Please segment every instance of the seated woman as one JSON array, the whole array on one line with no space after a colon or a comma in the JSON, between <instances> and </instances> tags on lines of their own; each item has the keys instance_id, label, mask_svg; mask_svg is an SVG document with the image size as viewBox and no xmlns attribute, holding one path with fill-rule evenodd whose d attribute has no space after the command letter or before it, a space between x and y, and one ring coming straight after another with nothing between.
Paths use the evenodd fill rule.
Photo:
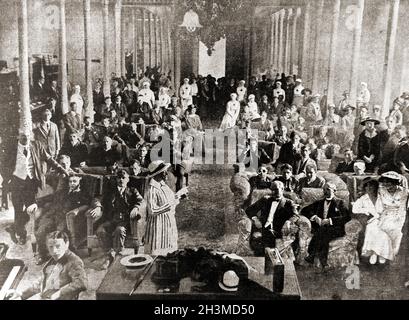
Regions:
<instances>
[{"instance_id":1,"label":"seated woman","mask_svg":"<svg viewBox=\"0 0 409 320\"><path fill-rule=\"evenodd\" d=\"M255 101L255 95L251 94L248 98L248 102L247 104L249 108L249 112L251 113L252 117L251 121L252 120L259 119L260 117L259 111L258 110L258 106L256 102Z\"/></svg>"},{"instance_id":2,"label":"seated woman","mask_svg":"<svg viewBox=\"0 0 409 320\"><path fill-rule=\"evenodd\" d=\"M398 253L402 237L402 229L406 219L408 195L408 190L401 186L404 177L394 172L388 172L381 175L379 182L379 188L377 192L377 199L375 200L373 195L369 198L372 203L364 199L358 200L353 209L353 213L362 213L371 214L372 218L368 222L365 237L364 246L362 250L362 255L370 256L370 263L375 265L376 261L383 264L387 261L393 261Z\"/></svg>"},{"instance_id":3,"label":"seated woman","mask_svg":"<svg viewBox=\"0 0 409 320\"><path fill-rule=\"evenodd\" d=\"M203 128L201 120L199 115L196 114L197 109L195 105L189 105L186 112L185 123L185 128L183 129L190 129L199 131L203 131Z\"/></svg>"}]
</instances>

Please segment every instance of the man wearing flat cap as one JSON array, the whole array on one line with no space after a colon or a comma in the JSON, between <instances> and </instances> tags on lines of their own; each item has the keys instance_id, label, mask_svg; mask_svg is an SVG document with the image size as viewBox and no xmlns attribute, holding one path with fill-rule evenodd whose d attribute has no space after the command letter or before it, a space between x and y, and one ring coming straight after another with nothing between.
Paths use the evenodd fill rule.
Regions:
<instances>
[{"instance_id":1,"label":"man wearing flat cap","mask_svg":"<svg viewBox=\"0 0 409 320\"><path fill-rule=\"evenodd\" d=\"M375 168L379 165L379 163L381 152L380 145L381 147L381 140L379 135L374 125L379 125L380 122L377 120L372 118L368 118L361 122L361 126L365 126L364 132L363 130L359 136L358 143L358 150L357 154L358 158L364 161L366 165L368 172L374 172Z\"/></svg>"},{"instance_id":2,"label":"man wearing flat cap","mask_svg":"<svg viewBox=\"0 0 409 320\"><path fill-rule=\"evenodd\" d=\"M301 211L301 215L306 216L312 223L312 233L313 235L308 250L309 255L304 259L309 263L314 263L315 258L318 258L324 272L328 267L327 261L330 241L345 235L345 225L350 219L350 215L346 205L343 200L337 199L335 196L337 189L335 184L331 183L327 183L323 188L324 194L324 199L318 201L308 206Z\"/></svg>"}]
</instances>

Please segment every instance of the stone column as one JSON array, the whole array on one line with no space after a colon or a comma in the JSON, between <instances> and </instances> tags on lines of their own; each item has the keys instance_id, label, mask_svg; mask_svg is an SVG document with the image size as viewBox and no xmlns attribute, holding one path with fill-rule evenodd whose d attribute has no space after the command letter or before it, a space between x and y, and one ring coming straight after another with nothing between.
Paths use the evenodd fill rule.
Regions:
<instances>
[{"instance_id":1,"label":"stone column","mask_svg":"<svg viewBox=\"0 0 409 320\"><path fill-rule=\"evenodd\" d=\"M153 21L152 19L153 25L153 38L152 36L154 52L153 53L153 57L154 65L157 66L158 64L158 49L157 32L157 16L155 15L153 15Z\"/></svg>"},{"instance_id":2,"label":"stone column","mask_svg":"<svg viewBox=\"0 0 409 320\"><path fill-rule=\"evenodd\" d=\"M279 67L279 14L278 12L274 14L274 67L277 71L278 73Z\"/></svg>"},{"instance_id":3,"label":"stone column","mask_svg":"<svg viewBox=\"0 0 409 320\"><path fill-rule=\"evenodd\" d=\"M324 0L320 0L318 8L315 29L315 39L314 60L313 71L312 78L313 76L312 85L312 89L313 93L318 93L319 89L319 75L320 63L319 65L320 57L320 32L322 20L324 3Z\"/></svg>"},{"instance_id":4,"label":"stone column","mask_svg":"<svg viewBox=\"0 0 409 320\"><path fill-rule=\"evenodd\" d=\"M179 97L179 90L181 82L181 51L179 35L179 31L176 29L174 35L175 38L174 41L175 48L174 53L175 66L174 69L174 75L175 87L174 85L175 91L175 95Z\"/></svg>"},{"instance_id":5,"label":"stone column","mask_svg":"<svg viewBox=\"0 0 409 320\"><path fill-rule=\"evenodd\" d=\"M152 14L150 11L148 14L148 32L149 38L148 36L149 54L149 66L152 67L153 65L153 54L152 33Z\"/></svg>"},{"instance_id":6,"label":"stone column","mask_svg":"<svg viewBox=\"0 0 409 320\"><path fill-rule=\"evenodd\" d=\"M296 72L295 67L296 63L298 65L297 59L298 57L297 36L297 26L298 18L300 17L301 13L301 9L297 8L295 12L294 17L292 28L291 50L290 69L290 73L293 74Z\"/></svg>"},{"instance_id":7,"label":"stone column","mask_svg":"<svg viewBox=\"0 0 409 320\"><path fill-rule=\"evenodd\" d=\"M290 29L290 24L293 13L293 9L289 8L288 11L286 24L285 39L285 47L284 66L284 71L286 74L287 75L289 73L290 69L289 67L291 54L290 50L291 48Z\"/></svg>"},{"instance_id":8,"label":"stone column","mask_svg":"<svg viewBox=\"0 0 409 320\"><path fill-rule=\"evenodd\" d=\"M301 58L300 60L301 62L299 70L299 76L303 77L306 75L308 66L309 56L310 27L310 18L311 2L309 1L308 0L304 9L303 34L302 43Z\"/></svg>"},{"instance_id":9,"label":"stone column","mask_svg":"<svg viewBox=\"0 0 409 320\"><path fill-rule=\"evenodd\" d=\"M104 0L103 16L104 36L103 52L104 70L104 84L103 89L105 97L106 96L110 95L110 84L109 63L109 41L110 43L109 36L109 0Z\"/></svg>"},{"instance_id":10,"label":"stone column","mask_svg":"<svg viewBox=\"0 0 409 320\"><path fill-rule=\"evenodd\" d=\"M28 45L28 23L27 0L20 0L17 5L18 7L18 22L19 30L18 34L19 46L19 58L20 102L21 106L20 123L19 129L23 132L30 136L31 136L32 126L32 121L30 105L30 99L29 68Z\"/></svg>"},{"instance_id":11,"label":"stone column","mask_svg":"<svg viewBox=\"0 0 409 320\"><path fill-rule=\"evenodd\" d=\"M398 24L400 0L393 0L393 3L388 5L392 5L392 10L390 18L390 29L387 35L387 46L386 48L387 52L384 70L384 100L382 113L384 117L388 116L391 105L391 98L392 82L394 63L394 59L396 40L396 36Z\"/></svg>"},{"instance_id":12,"label":"stone column","mask_svg":"<svg viewBox=\"0 0 409 320\"><path fill-rule=\"evenodd\" d=\"M91 31L90 29L91 13L91 0L83 0L84 12L84 36L85 58L85 69L86 91L86 100L85 115L90 117L93 123L94 118L93 97L92 83L91 60L91 54L89 40L90 35Z\"/></svg>"},{"instance_id":13,"label":"stone column","mask_svg":"<svg viewBox=\"0 0 409 320\"><path fill-rule=\"evenodd\" d=\"M340 14L340 10L341 0L334 0L333 13L333 21L331 38L330 51L329 61L328 76L328 86L327 99L328 103L334 103L334 93L335 71L336 54L338 35L339 20Z\"/></svg>"},{"instance_id":14,"label":"stone column","mask_svg":"<svg viewBox=\"0 0 409 320\"><path fill-rule=\"evenodd\" d=\"M136 9L132 9L132 35L133 51L133 55L134 73L137 74L138 66L138 55L139 41L138 34L138 24L137 13Z\"/></svg>"},{"instance_id":15,"label":"stone column","mask_svg":"<svg viewBox=\"0 0 409 320\"><path fill-rule=\"evenodd\" d=\"M279 27L279 48L278 67L277 69L279 73L280 73L284 72L284 68L285 69L283 65L284 59L284 24L285 10L281 10L279 13L279 20L280 18Z\"/></svg>"},{"instance_id":16,"label":"stone column","mask_svg":"<svg viewBox=\"0 0 409 320\"><path fill-rule=\"evenodd\" d=\"M274 35L275 29L275 16L272 14L270 17L271 24L270 35L270 50L269 54L270 58L269 60L270 62L270 66L274 67L273 68L274 70L275 54L274 56L275 48L275 43L274 45L275 39L275 33Z\"/></svg>"},{"instance_id":17,"label":"stone column","mask_svg":"<svg viewBox=\"0 0 409 320\"><path fill-rule=\"evenodd\" d=\"M121 77L121 14L122 0L116 0L115 7L115 72L117 77Z\"/></svg>"},{"instance_id":18,"label":"stone column","mask_svg":"<svg viewBox=\"0 0 409 320\"><path fill-rule=\"evenodd\" d=\"M163 25L163 20L161 19L159 19L159 34L160 52L160 60L161 72L163 73L165 69L165 62L164 51L165 53L164 44L164 39L163 34L164 30Z\"/></svg>"},{"instance_id":19,"label":"stone column","mask_svg":"<svg viewBox=\"0 0 409 320\"><path fill-rule=\"evenodd\" d=\"M125 14L122 12L125 10L121 10L121 48L120 52L121 58L121 74L122 76L126 76L126 67L125 50L126 26Z\"/></svg>"},{"instance_id":20,"label":"stone column","mask_svg":"<svg viewBox=\"0 0 409 320\"><path fill-rule=\"evenodd\" d=\"M361 39L362 29L362 24L364 8L365 4L365 0L358 0L358 7L356 11L355 27L354 36L353 50L351 70L350 85L350 104L356 105L357 94L358 86L358 77L360 54Z\"/></svg>"},{"instance_id":21,"label":"stone column","mask_svg":"<svg viewBox=\"0 0 409 320\"><path fill-rule=\"evenodd\" d=\"M409 48L404 48L403 51L403 59L402 57L403 62L403 66L401 71L400 90L399 92L401 93L405 91L409 86Z\"/></svg>"},{"instance_id":22,"label":"stone column","mask_svg":"<svg viewBox=\"0 0 409 320\"><path fill-rule=\"evenodd\" d=\"M141 39L142 57L142 73L144 73L146 68L146 65L150 63L146 61L146 52L145 48L146 38L146 20L145 22L146 17L145 10L141 9L142 24L141 28L142 30L141 35Z\"/></svg>"},{"instance_id":23,"label":"stone column","mask_svg":"<svg viewBox=\"0 0 409 320\"><path fill-rule=\"evenodd\" d=\"M67 89L68 85L67 72L67 46L66 31L65 8L65 0L60 0L60 60L61 94L61 106L62 114L66 114L69 110L68 97L68 93Z\"/></svg>"},{"instance_id":24,"label":"stone column","mask_svg":"<svg viewBox=\"0 0 409 320\"><path fill-rule=\"evenodd\" d=\"M166 26L167 45L168 51L167 49L168 57L168 70L166 70L167 73L172 70L171 75L174 71L174 59L172 58L174 53L174 51L172 45L172 35L171 24L167 23ZM172 78L172 81L174 81L174 78Z\"/></svg>"}]
</instances>

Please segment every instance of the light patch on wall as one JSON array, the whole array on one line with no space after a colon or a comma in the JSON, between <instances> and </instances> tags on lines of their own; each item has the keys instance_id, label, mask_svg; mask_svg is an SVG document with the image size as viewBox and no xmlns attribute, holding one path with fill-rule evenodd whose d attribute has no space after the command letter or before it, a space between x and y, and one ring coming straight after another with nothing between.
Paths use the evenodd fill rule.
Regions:
<instances>
[{"instance_id":1,"label":"light patch on wall","mask_svg":"<svg viewBox=\"0 0 409 320\"><path fill-rule=\"evenodd\" d=\"M225 76L226 68L226 39L222 39L215 43L214 51L210 57L207 52L207 48L202 41L199 46L199 74L205 76L210 74L217 79Z\"/></svg>"}]
</instances>

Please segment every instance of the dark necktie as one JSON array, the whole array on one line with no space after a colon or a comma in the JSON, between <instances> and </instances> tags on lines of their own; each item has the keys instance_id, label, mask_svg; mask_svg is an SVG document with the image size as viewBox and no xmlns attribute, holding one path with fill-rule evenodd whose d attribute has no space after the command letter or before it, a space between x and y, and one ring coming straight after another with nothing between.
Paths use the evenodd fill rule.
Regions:
<instances>
[{"instance_id":1,"label":"dark necktie","mask_svg":"<svg viewBox=\"0 0 409 320\"><path fill-rule=\"evenodd\" d=\"M27 148L24 148L23 153L26 158L28 156L28 152Z\"/></svg>"}]
</instances>

